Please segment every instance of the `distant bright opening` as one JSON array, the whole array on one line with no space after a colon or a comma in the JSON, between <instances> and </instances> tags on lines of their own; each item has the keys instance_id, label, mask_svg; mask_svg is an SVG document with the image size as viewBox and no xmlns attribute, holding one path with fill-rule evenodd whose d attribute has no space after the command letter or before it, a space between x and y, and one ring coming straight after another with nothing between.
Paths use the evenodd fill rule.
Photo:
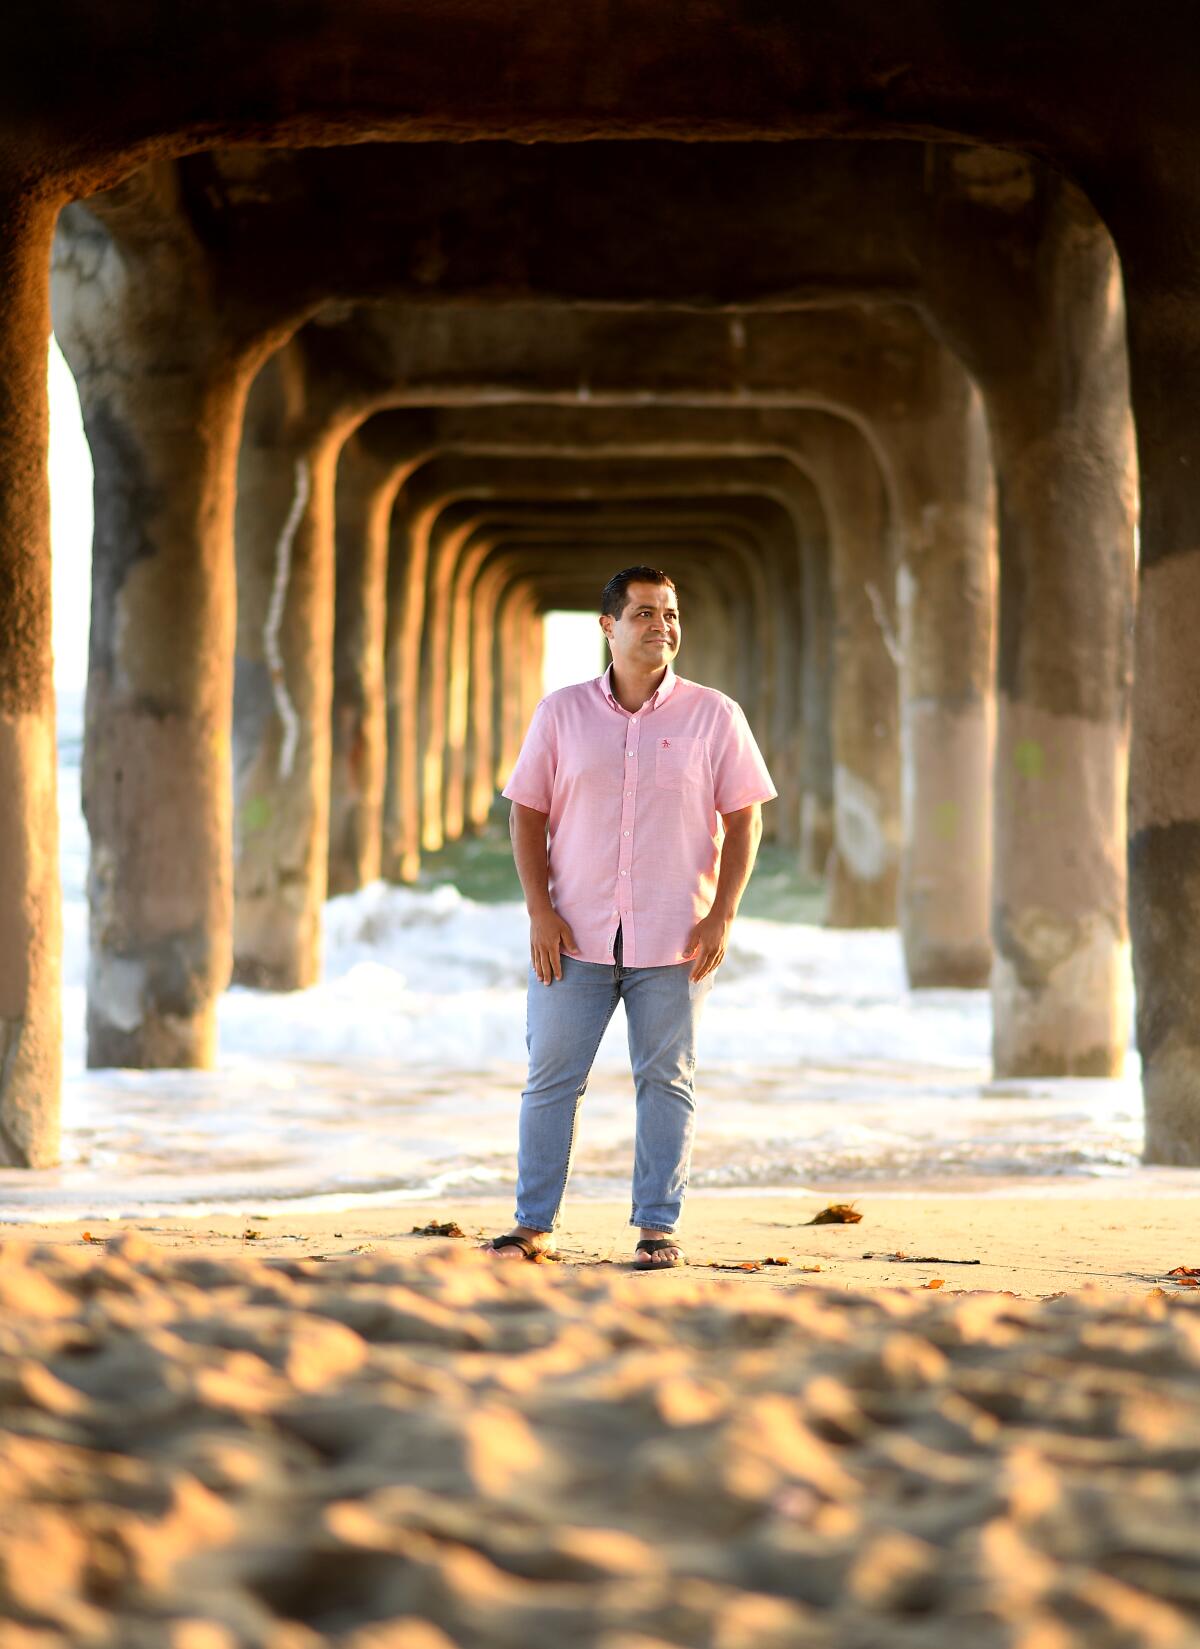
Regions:
<instances>
[{"instance_id":1,"label":"distant bright opening","mask_svg":"<svg viewBox=\"0 0 1200 1649\"><path fill-rule=\"evenodd\" d=\"M543 691L549 693L561 687L594 678L607 667L607 653L599 626L597 613L557 610L545 614L545 637Z\"/></svg>"},{"instance_id":2,"label":"distant bright opening","mask_svg":"<svg viewBox=\"0 0 1200 1649\"><path fill-rule=\"evenodd\" d=\"M81 696L86 682L90 607L93 512L93 471L74 380L56 341L51 339L48 384L50 425L49 480L51 504L53 645L55 683L60 694Z\"/></svg>"}]
</instances>

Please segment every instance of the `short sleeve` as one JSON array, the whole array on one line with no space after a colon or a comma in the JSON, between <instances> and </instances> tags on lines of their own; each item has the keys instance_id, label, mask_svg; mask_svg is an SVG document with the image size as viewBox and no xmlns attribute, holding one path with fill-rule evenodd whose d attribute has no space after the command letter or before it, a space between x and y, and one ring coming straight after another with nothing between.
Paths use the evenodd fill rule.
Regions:
<instances>
[{"instance_id":1,"label":"short sleeve","mask_svg":"<svg viewBox=\"0 0 1200 1649\"><path fill-rule=\"evenodd\" d=\"M502 793L507 799L546 814L550 813L557 765L557 741L552 713L547 709L547 701L543 700L535 710L511 775Z\"/></svg>"},{"instance_id":2,"label":"short sleeve","mask_svg":"<svg viewBox=\"0 0 1200 1649\"><path fill-rule=\"evenodd\" d=\"M756 803L768 802L778 794L741 707L730 702L730 715L722 735L717 736L711 753L714 787L714 803L718 813L729 814Z\"/></svg>"}]
</instances>

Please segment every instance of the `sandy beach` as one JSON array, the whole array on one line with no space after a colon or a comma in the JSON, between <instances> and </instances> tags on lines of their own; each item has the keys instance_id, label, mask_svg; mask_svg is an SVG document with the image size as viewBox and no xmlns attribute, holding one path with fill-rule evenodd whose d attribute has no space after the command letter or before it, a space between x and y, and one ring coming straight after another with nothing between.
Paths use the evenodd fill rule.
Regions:
<instances>
[{"instance_id":1,"label":"sandy beach","mask_svg":"<svg viewBox=\"0 0 1200 1649\"><path fill-rule=\"evenodd\" d=\"M508 842L474 843L454 868L477 893L373 887L328 906L323 983L298 994L229 991L221 1002L221 1064L212 1073L83 1069L87 843L78 804L77 736L63 765L68 1065L62 1166L0 1177L0 1649L921 1649L1191 1649L1200 1642L1200 1276L1200 1172L1144 1168L1136 1069L1111 1082L993 1083L982 993L908 991L896 934L822 930L785 872L764 874L761 913L742 917L708 1021L698 1144L682 1237L690 1263L674 1273L633 1274L627 1198L632 1108L622 1024L613 1021L590 1087L557 1263L502 1262L477 1251L480 1238L508 1228L523 1037L527 920L493 875ZM809 1223L833 1203L853 1203L859 1223ZM458 1238L413 1233L454 1224Z\"/></svg>"},{"instance_id":2,"label":"sandy beach","mask_svg":"<svg viewBox=\"0 0 1200 1649\"><path fill-rule=\"evenodd\" d=\"M629 1274L624 1209L598 1202L572 1209L558 1264L500 1263L475 1249L475 1234L504 1224L500 1203L407 1204L369 1214L157 1220L112 1227L5 1228L0 1254L3 1517L0 1642L25 1649L90 1643L127 1649L305 1649L327 1641L351 1649L566 1649L760 1649L1010 1645L1030 1649L1199 1642L1200 1327L1195 1293L1168 1272L1195 1260L1196 1198L1062 1195L859 1196L860 1224L808 1226L819 1198L698 1196L688 1210L689 1268L652 1277ZM459 1240L411 1235L426 1220L459 1222ZM787 1256L790 1265L714 1271Z\"/></svg>"},{"instance_id":3,"label":"sandy beach","mask_svg":"<svg viewBox=\"0 0 1200 1649\"><path fill-rule=\"evenodd\" d=\"M940 1277L945 1292L999 1290L1031 1300L1085 1288L1136 1292L1158 1286L1180 1288L1168 1275L1175 1267L1200 1265L1200 1195L1174 1193L1168 1170L1152 1193L1071 1182L1055 1187L955 1192L860 1189L841 1195L693 1194L680 1232L690 1264L661 1281L665 1285L728 1274L740 1284L787 1289L814 1284L833 1289L915 1288ZM325 1214L259 1212L250 1204L245 1214L0 1226L11 1245L33 1241L45 1246L93 1246L124 1234L165 1249L276 1259L304 1257L329 1262L420 1251L431 1241L412 1236L413 1227L457 1222L468 1246L511 1226L511 1200L458 1197ZM628 1207L611 1201L576 1199L570 1204L557 1240L561 1263L570 1270L627 1267L637 1235L628 1226ZM849 1202L863 1217L858 1224L808 1224L824 1207ZM785 1257L788 1266L762 1264Z\"/></svg>"}]
</instances>

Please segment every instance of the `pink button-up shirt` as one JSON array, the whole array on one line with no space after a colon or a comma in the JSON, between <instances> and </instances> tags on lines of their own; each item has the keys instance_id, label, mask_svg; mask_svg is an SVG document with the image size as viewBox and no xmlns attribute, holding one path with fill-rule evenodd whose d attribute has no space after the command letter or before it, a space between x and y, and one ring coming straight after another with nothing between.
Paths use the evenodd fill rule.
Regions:
<instances>
[{"instance_id":1,"label":"pink button-up shirt","mask_svg":"<svg viewBox=\"0 0 1200 1649\"><path fill-rule=\"evenodd\" d=\"M634 714L625 710L611 693L611 667L602 677L553 692L537 706L504 797L548 815L550 898L576 939L578 959L596 963L612 962L617 926L622 930L623 959L626 966L662 966L681 962L689 931L711 909L717 885L723 831L720 816L773 798L777 793L741 708L724 694L676 676L670 666L653 696Z\"/></svg>"}]
</instances>

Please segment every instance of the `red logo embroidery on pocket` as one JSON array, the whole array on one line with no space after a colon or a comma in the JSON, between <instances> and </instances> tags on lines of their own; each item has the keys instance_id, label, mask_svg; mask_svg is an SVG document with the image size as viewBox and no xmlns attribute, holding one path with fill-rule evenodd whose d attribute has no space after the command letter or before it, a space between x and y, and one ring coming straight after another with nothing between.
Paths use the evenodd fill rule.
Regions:
<instances>
[{"instance_id":1,"label":"red logo embroidery on pocket","mask_svg":"<svg viewBox=\"0 0 1200 1649\"><path fill-rule=\"evenodd\" d=\"M669 748L669 740L664 738L661 742L661 748L665 749Z\"/></svg>"}]
</instances>

